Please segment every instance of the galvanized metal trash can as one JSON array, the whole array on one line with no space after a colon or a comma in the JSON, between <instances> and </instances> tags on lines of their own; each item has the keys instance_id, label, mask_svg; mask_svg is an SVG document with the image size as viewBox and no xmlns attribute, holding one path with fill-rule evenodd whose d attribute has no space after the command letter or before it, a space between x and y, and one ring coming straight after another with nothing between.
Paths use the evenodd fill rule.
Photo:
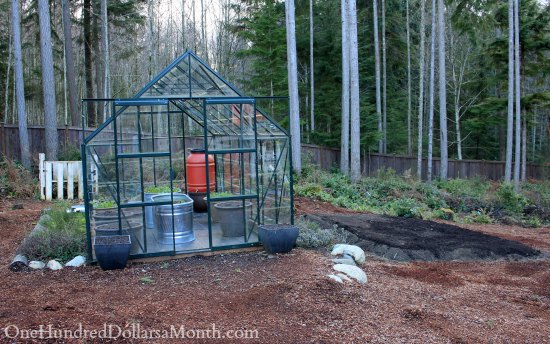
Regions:
<instances>
[{"instance_id":1,"label":"galvanized metal trash can","mask_svg":"<svg viewBox=\"0 0 550 344\"><path fill-rule=\"evenodd\" d=\"M187 243L195 240L193 228L193 200L186 194L173 194L173 213L172 210L172 205L160 205L154 207L155 222L157 233L157 239L159 243L169 245L174 243L179 244ZM153 202L168 202L172 200L172 195L170 193L152 196Z\"/></svg>"}]
</instances>

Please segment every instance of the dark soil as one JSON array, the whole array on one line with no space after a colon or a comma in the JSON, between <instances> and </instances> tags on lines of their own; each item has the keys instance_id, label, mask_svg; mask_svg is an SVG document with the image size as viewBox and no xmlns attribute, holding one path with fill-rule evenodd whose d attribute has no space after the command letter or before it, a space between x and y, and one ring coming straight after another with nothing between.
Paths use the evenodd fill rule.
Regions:
<instances>
[{"instance_id":1,"label":"dark soil","mask_svg":"<svg viewBox=\"0 0 550 344\"><path fill-rule=\"evenodd\" d=\"M130 240L128 235L107 235L105 236L96 236L95 239L95 245L108 245L125 244L129 244Z\"/></svg>"},{"instance_id":2,"label":"dark soil","mask_svg":"<svg viewBox=\"0 0 550 344\"><path fill-rule=\"evenodd\" d=\"M357 245L368 251L385 258L398 261L469 260L492 259L499 259L503 258L515 260L527 257L536 257L541 253L530 247L515 241L504 239L452 225L442 223L409 218L392 217L370 214L325 214L309 215L310 219L319 222L325 227L329 228L336 224L356 236L355 240Z\"/></svg>"}]
</instances>

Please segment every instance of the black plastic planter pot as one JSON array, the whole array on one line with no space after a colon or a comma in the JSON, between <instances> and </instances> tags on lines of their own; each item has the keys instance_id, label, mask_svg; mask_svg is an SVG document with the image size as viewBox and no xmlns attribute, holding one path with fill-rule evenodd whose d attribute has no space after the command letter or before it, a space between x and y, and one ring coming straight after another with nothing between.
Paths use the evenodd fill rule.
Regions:
<instances>
[{"instance_id":1,"label":"black plastic planter pot","mask_svg":"<svg viewBox=\"0 0 550 344\"><path fill-rule=\"evenodd\" d=\"M272 253L283 253L290 252L295 245L297 239L299 234L299 228L295 226L289 225L273 224L275 225L263 225L259 226L259 238L267 252Z\"/></svg>"},{"instance_id":2,"label":"black plastic planter pot","mask_svg":"<svg viewBox=\"0 0 550 344\"><path fill-rule=\"evenodd\" d=\"M126 266L131 246L131 240L129 235L110 235L106 236L94 236L94 247L96 258L101 268L105 270L122 269Z\"/></svg>"}]
</instances>

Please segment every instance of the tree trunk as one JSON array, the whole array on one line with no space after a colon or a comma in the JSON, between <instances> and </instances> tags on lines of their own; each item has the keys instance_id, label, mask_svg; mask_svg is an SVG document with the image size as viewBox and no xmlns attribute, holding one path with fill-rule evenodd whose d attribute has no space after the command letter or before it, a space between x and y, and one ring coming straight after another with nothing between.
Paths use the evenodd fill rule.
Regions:
<instances>
[{"instance_id":1,"label":"tree trunk","mask_svg":"<svg viewBox=\"0 0 550 344\"><path fill-rule=\"evenodd\" d=\"M425 41L425 0L420 0L420 6L421 16L420 29L419 34L420 34L419 69L419 86L418 109L418 139L417 162L417 173L419 180L421 180L422 174L422 170L423 128L423 112L424 90L424 75Z\"/></svg>"},{"instance_id":2,"label":"tree trunk","mask_svg":"<svg viewBox=\"0 0 550 344\"><path fill-rule=\"evenodd\" d=\"M438 0L438 44L439 72L439 84L440 132L440 177L442 180L446 180L448 176L448 150L447 127L446 95L446 72L445 49L445 6L443 0Z\"/></svg>"},{"instance_id":3,"label":"tree trunk","mask_svg":"<svg viewBox=\"0 0 550 344\"><path fill-rule=\"evenodd\" d=\"M356 0L349 0L348 4L349 26L350 68L350 95L351 99L350 104L351 129L350 152L350 174L352 182L357 182L361 179L360 156L360 110L359 87L358 43Z\"/></svg>"},{"instance_id":4,"label":"tree trunk","mask_svg":"<svg viewBox=\"0 0 550 344\"><path fill-rule=\"evenodd\" d=\"M107 0L101 0L101 16L102 20L101 33L101 38L103 58L104 72L104 90L103 95L106 99L111 97L111 88L110 65L109 40L109 34L107 6ZM108 112L104 110L104 115Z\"/></svg>"},{"instance_id":5,"label":"tree trunk","mask_svg":"<svg viewBox=\"0 0 550 344\"><path fill-rule=\"evenodd\" d=\"M521 96L520 89L521 91L520 78L520 40L519 29L520 31L519 22L519 0L514 0L514 53L515 62L514 60L515 70L515 110L516 114L515 121L515 154L514 177L514 189L517 193L519 190L520 173L521 155Z\"/></svg>"},{"instance_id":6,"label":"tree trunk","mask_svg":"<svg viewBox=\"0 0 550 344\"><path fill-rule=\"evenodd\" d=\"M93 41L92 26L92 4L91 0L83 0L83 20L84 42L84 53L85 75L85 81L86 89L85 93L87 98L94 98L93 77L92 48ZM87 125L94 128L97 124L96 103L91 101L87 103Z\"/></svg>"},{"instance_id":7,"label":"tree trunk","mask_svg":"<svg viewBox=\"0 0 550 344\"><path fill-rule=\"evenodd\" d=\"M387 76L386 37L385 0L381 0L381 6L382 28L382 97L383 129L383 153L386 154L387 152Z\"/></svg>"},{"instance_id":8,"label":"tree trunk","mask_svg":"<svg viewBox=\"0 0 550 344\"><path fill-rule=\"evenodd\" d=\"M78 90L75 77L74 62L72 41L71 15L68 0L62 0L62 17L64 41L65 60L66 70L66 75L68 87L69 103L69 111L72 125L76 126L80 125L80 115L78 107Z\"/></svg>"},{"instance_id":9,"label":"tree trunk","mask_svg":"<svg viewBox=\"0 0 550 344\"><path fill-rule=\"evenodd\" d=\"M527 178L526 174L527 156L527 130L526 115L525 110L522 117L522 133L521 166L521 182L525 182Z\"/></svg>"},{"instance_id":10,"label":"tree trunk","mask_svg":"<svg viewBox=\"0 0 550 344\"><path fill-rule=\"evenodd\" d=\"M349 175L349 153L350 117L350 88L349 81L350 77L349 60L349 36L348 29L349 31L348 16L348 0L341 0L342 41L342 119L341 142L341 158L340 169L345 175Z\"/></svg>"},{"instance_id":11,"label":"tree trunk","mask_svg":"<svg viewBox=\"0 0 550 344\"><path fill-rule=\"evenodd\" d=\"M314 100L314 96L315 92L314 87L314 33L313 0L310 0L309 6L310 26L310 99L311 103L310 108L310 128L311 132L315 132L315 121Z\"/></svg>"},{"instance_id":12,"label":"tree trunk","mask_svg":"<svg viewBox=\"0 0 550 344\"><path fill-rule=\"evenodd\" d=\"M408 93L407 98L408 107L407 114L407 152L409 156L412 155L412 130L411 123L412 109L412 105L411 98L412 100L411 81L411 57L410 34L410 17L409 0L406 0L406 31L407 53L407 89Z\"/></svg>"},{"instance_id":13,"label":"tree trunk","mask_svg":"<svg viewBox=\"0 0 550 344\"><path fill-rule=\"evenodd\" d=\"M508 105L507 128L507 135L505 171L505 182L510 182L512 174L513 139L514 113L514 25L514 0L508 0L508 26L509 24L508 33Z\"/></svg>"},{"instance_id":14,"label":"tree trunk","mask_svg":"<svg viewBox=\"0 0 550 344\"><path fill-rule=\"evenodd\" d=\"M58 143L56 106L54 70L51 39L51 33L49 9L47 0L38 0L40 31L40 35L42 75L43 96L45 117L45 128L46 156L48 160L57 160Z\"/></svg>"},{"instance_id":15,"label":"tree trunk","mask_svg":"<svg viewBox=\"0 0 550 344\"><path fill-rule=\"evenodd\" d=\"M381 153L383 152L383 126L382 119L381 98L380 61L379 43L378 22L378 5L377 0L373 0L373 15L374 37L375 64L376 88L376 107L378 126L378 152Z\"/></svg>"},{"instance_id":16,"label":"tree trunk","mask_svg":"<svg viewBox=\"0 0 550 344\"><path fill-rule=\"evenodd\" d=\"M206 26L204 2L204 0L201 0L201 19L202 39L201 39L203 44L204 50L204 57L207 62L209 61L208 52L208 44L206 34Z\"/></svg>"},{"instance_id":17,"label":"tree trunk","mask_svg":"<svg viewBox=\"0 0 550 344\"><path fill-rule=\"evenodd\" d=\"M185 0L181 0L181 4L182 8L181 13L181 31L182 47L182 51L183 53L186 49L186 45L185 32L186 31L185 24Z\"/></svg>"},{"instance_id":18,"label":"tree trunk","mask_svg":"<svg viewBox=\"0 0 550 344\"><path fill-rule=\"evenodd\" d=\"M287 54L288 66L288 81L290 104L290 127L293 169L296 173L301 174L301 160L300 127L299 99L298 90L297 61L295 26L295 11L294 0L285 0L286 24Z\"/></svg>"},{"instance_id":19,"label":"tree trunk","mask_svg":"<svg viewBox=\"0 0 550 344\"><path fill-rule=\"evenodd\" d=\"M429 108L428 131L428 156L427 179L429 183L431 183L433 174L433 135L434 113L434 102L435 80L435 47L436 25L436 0L432 0L431 32L431 43L430 60L429 91Z\"/></svg>"},{"instance_id":20,"label":"tree trunk","mask_svg":"<svg viewBox=\"0 0 550 344\"><path fill-rule=\"evenodd\" d=\"M20 7L19 0L12 0L12 27L14 51L14 65L16 88L15 93L17 105L18 118L19 138L21 158L21 162L28 170L31 166L31 154L29 148L29 141L27 127L27 119L25 99L24 82L22 58L21 35L20 12Z\"/></svg>"},{"instance_id":21,"label":"tree trunk","mask_svg":"<svg viewBox=\"0 0 550 344\"><path fill-rule=\"evenodd\" d=\"M154 38L153 31L153 23L154 19L153 10L153 0L148 0L147 4L148 14L148 19L147 23L148 25L147 29L148 37L149 42L153 42ZM148 48L148 68L149 80L153 77L154 68L156 67L153 62L154 58L154 45L149 43Z\"/></svg>"}]
</instances>

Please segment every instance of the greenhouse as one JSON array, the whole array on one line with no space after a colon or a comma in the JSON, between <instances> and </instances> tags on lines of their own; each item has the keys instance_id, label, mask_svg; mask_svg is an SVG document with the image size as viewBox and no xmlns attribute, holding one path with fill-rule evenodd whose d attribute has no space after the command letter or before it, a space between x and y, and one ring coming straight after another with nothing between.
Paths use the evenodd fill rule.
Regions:
<instances>
[{"instance_id":1,"label":"greenhouse","mask_svg":"<svg viewBox=\"0 0 550 344\"><path fill-rule=\"evenodd\" d=\"M272 118L285 119L288 113L288 97L248 97L219 75L193 52L188 51L173 62L131 99L83 99L83 127L92 111L101 112L106 120L100 127L84 139L82 146L83 168L85 172L85 207L89 260L96 259L93 247L94 237L115 234L131 235L130 257L137 258L250 247L259 245L258 226L266 224L293 224L293 208L290 139L288 132Z\"/></svg>"}]
</instances>

